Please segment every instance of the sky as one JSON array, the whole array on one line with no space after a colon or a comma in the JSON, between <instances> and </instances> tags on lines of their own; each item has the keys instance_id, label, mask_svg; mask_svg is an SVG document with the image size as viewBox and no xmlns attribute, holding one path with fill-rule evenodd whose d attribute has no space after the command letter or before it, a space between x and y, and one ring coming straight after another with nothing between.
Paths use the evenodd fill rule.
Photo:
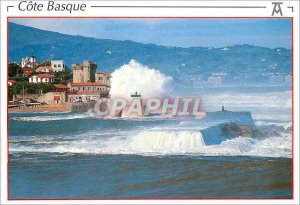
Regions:
<instances>
[{"instance_id":1,"label":"sky","mask_svg":"<svg viewBox=\"0 0 300 205\"><path fill-rule=\"evenodd\" d=\"M291 19L209 19L205 18L191 19L171 19L159 18L151 19L147 18L141 19L122 19L82 18L78 19L66 18L57 19L45 18L18 18L14 19L10 18L9 22L12 22L45 30L53 31L67 34L78 35L102 39L129 40L142 43L153 43L158 45L184 47L215 47L217 48L239 44L248 44L258 46L273 48L281 47L288 48L292 48L292 27Z\"/></svg>"}]
</instances>

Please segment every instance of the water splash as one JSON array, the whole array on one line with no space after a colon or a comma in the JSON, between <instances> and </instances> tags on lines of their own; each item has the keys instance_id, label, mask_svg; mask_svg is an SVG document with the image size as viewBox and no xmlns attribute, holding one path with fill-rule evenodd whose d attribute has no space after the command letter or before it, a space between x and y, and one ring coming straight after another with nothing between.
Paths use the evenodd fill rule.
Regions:
<instances>
[{"instance_id":1,"label":"water splash","mask_svg":"<svg viewBox=\"0 0 300 205\"><path fill-rule=\"evenodd\" d=\"M162 97L167 96L171 92L172 88L171 89L172 78L165 75L166 74L161 73L157 70L148 68L148 67L141 64L134 60L131 60L129 63L122 66L111 74L111 84L110 95L113 97L122 97L129 98L132 93L137 92L141 93L143 98L158 97Z\"/></svg>"},{"instance_id":2,"label":"water splash","mask_svg":"<svg viewBox=\"0 0 300 205\"><path fill-rule=\"evenodd\" d=\"M292 137L290 132L281 133L281 136L270 136L263 139L259 139L244 137L239 137L225 140L219 144L207 145L200 131L194 130L187 130L183 131L175 130L143 130L136 133L130 133L130 135L121 135L117 131L113 137L107 137L97 134L97 136L87 132L84 137L62 140L56 140L49 144L49 139L45 139L45 144L42 139L36 139L28 140L22 145L23 142L10 141L10 152L16 153L19 152L32 152L55 153L96 154L106 155L123 154L127 154L148 155L152 156L161 155L176 155L209 156L252 156L275 157L282 157L291 158Z\"/></svg>"}]
</instances>

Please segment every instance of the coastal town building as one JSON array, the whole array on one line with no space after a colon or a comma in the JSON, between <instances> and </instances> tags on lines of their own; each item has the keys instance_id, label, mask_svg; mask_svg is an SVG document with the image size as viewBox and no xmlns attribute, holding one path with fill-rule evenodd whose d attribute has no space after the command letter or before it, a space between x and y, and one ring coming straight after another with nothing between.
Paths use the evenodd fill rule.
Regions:
<instances>
[{"instance_id":1,"label":"coastal town building","mask_svg":"<svg viewBox=\"0 0 300 205\"><path fill-rule=\"evenodd\" d=\"M28 57L22 58L21 63L21 68L27 67L31 68L35 68L34 67L36 64L35 56L33 55Z\"/></svg>"},{"instance_id":2,"label":"coastal town building","mask_svg":"<svg viewBox=\"0 0 300 205\"><path fill-rule=\"evenodd\" d=\"M68 87L69 87L71 91L76 92L74 91L89 92L93 92L108 91L108 86L104 84L95 82L87 82L85 83L68 83Z\"/></svg>"},{"instance_id":3,"label":"coastal town building","mask_svg":"<svg viewBox=\"0 0 300 205\"><path fill-rule=\"evenodd\" d=\"M29 79L29 83L50 83L54 82L54 76L53 76L49 74L38 74L31 76Z\"/></svg>"},{"instance_id":4,"label":"coastal town building","mask_svg":"<svg viewBox=\"0 0 300 205\"><path fill-rule=\"evenodd\" d=\"M95 75L97 67L97 65L91 61L83 61L83 63L81 64L74 64L72 65L73 73L73 83L80 83L91 82L95 82Z\"/></svg>"},{"instance_id":5,"label":"coastal town building","mask_svg":"<svg viewBox=\"0 0 300 205\"><path fill-rule=\"evenodd\" d=\"M102 96L108 96L109 91L110 77L110 73L100 72L96 73L97 65L91 61L85 61L81 64L72 64L73 74L73 82L67 85L69 89L68 94L68 102L74 103L75 102L87 102L93 100L98 100Z\"/></svg>"},{"instance_id":6,"label":"coastal town building","mask_svg":"<svg viewBox=\"0 0 300 205\"><path fill-rule=\"evenodd\" d=\"M23 73L23 77L27 77L31 76L33 72L32 70L33 69L29 67L26 67L22 68Z\"/></svg>"},{"instance_id":7,"label":"coastal town building","mask_svg":"<svg viewBox=\"0 0 300 205\"><path fill-rule=\"evenodd\" d=\"M99 99L100 97L100 96L99 92L69 92L68 95L68 102L73 103L84 102L95 101Z\"/></svg>"},{"instance_id":8,"label":"coastal town building","mask_svg":"<svg viewBox=\"0 0 300 205\"><path fill-rule=\"evenodd\" d=\"M55 72L60 72L65 70L65 65L63 60L52 60L49 62L50 61L45 62L41 65L36 68L35 71L36 72L46 73Z\"/></svg>"},{"instance_id":9,"label":"coastal town building","mask_svg":"<svg viewBox=\"0 0 300 205\"><path fill-rule=\"evenodd\" d=\"M51 60L51 67L54 73L55 72L60 72L65 70L65 67L64 60Z\"/></svg>"},{"instance_id":10,"label":"coastal town building","mask_svg":"<svg viewBox=\"0 0 300 205\"><path fill-rule=\"evenodd\" d=\"M95 77L95 82L101 83L106 85L110 85L110 74L112 73L104 72L96 72Z\"/></svg>"},{"instance_id":11,"label":"coastal town building","mask_svg":"<svg viewBox=\"0 0 300 205\"><path fill-rule=\"evenodd\" d=\"M53 72L57 72L65 70L64 60L53 60L45 62L39 66L34 70L35 73L33 74L33 69L27 66L23 69L28 69L28 74L26 74L29 78L29 83L35 84L36 83L47 83L45 84L53 83L55 88L55 90L50 91L46 93L40 93L35 96L28 97L28 94L23 94L22 99L29 99L34 102L51 105L57 105L61 104L70 103L88 102L97 100L103 97L108 97L110 88L110 73L102 72L97 72L96 74L97 65L91 61L84 61L80 64L72 64L73 74L73 80L66 85L62 84L55 84L58 79L54 77Z\"/></svg>"},{"instance_id":12,"label":"coastal town building","mask_svg":"<svg viewBox=\"0 0 300 205\"><path fill-rule=\"evenodd\" d=\"M69 87L65 85L61 84L56 84L54 85L56 89L56 90L61 91L65 91L69 89Z\"/></svg>"},{"instance_id":13,"label":"coastal town building","mask_svg":"<svg viewBox=\"0 0 300 205\"><path fill-rule=\"evenodd\" d=\"M50 66L44 65L42 65L38 67L35 69L35 72L42 73L48 73L53 71L53 68Z\"/></svg>"},{"instance_id":14,"label":"coastal town building","mask_svg":"<svg viewBox=\"0 0 300 205\"><path fill-rule=\"evenodd\" d=\"M37 99L38 102L45 103L49 105L61 104L65 104L67 101L67 95L66 91L62 91L56 90L54 91L50 91L44 94L39 96Z\"/></svg>"}]
</instances>

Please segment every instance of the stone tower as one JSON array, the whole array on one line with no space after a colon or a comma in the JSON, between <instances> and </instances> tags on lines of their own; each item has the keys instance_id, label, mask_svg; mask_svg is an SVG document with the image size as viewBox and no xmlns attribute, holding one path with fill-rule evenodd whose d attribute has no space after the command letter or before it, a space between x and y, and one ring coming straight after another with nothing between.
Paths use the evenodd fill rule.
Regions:
<instances>
[{"instance_id":1,"label":"stone tower","mask_svg":"<svg viewBox=\"0 0 300 205\"><path fill-rule=\"evenodd\" d=\"M81 64L74 64L72 65L73 73L73 83L78 83L91 82L95 82L95 75L97 67L97 65L91 61L85 61Z\"/></svg>"}]
</instances>

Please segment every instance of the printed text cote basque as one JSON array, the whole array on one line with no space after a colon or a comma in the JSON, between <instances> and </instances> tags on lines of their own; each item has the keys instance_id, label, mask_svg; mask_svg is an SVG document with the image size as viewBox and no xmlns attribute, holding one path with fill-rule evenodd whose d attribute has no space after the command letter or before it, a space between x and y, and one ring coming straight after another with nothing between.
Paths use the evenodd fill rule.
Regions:
<instances>
[{"instance_id":1,"label":"printed text cote basque","mask_svg":"<svg viewBox=\"0 0 300 205\"><path fill-rule=\"evenodd\" d=\"M71 13L75 11L85 11L87 6L85 5L87 4L77 3L58 3L54 1L48 1L47 4L35 2L36 1L21 1L18 5L18 9L21 11L44 11L42 10L51 11L58 11Z\"/></svg>"}]
</instances>

